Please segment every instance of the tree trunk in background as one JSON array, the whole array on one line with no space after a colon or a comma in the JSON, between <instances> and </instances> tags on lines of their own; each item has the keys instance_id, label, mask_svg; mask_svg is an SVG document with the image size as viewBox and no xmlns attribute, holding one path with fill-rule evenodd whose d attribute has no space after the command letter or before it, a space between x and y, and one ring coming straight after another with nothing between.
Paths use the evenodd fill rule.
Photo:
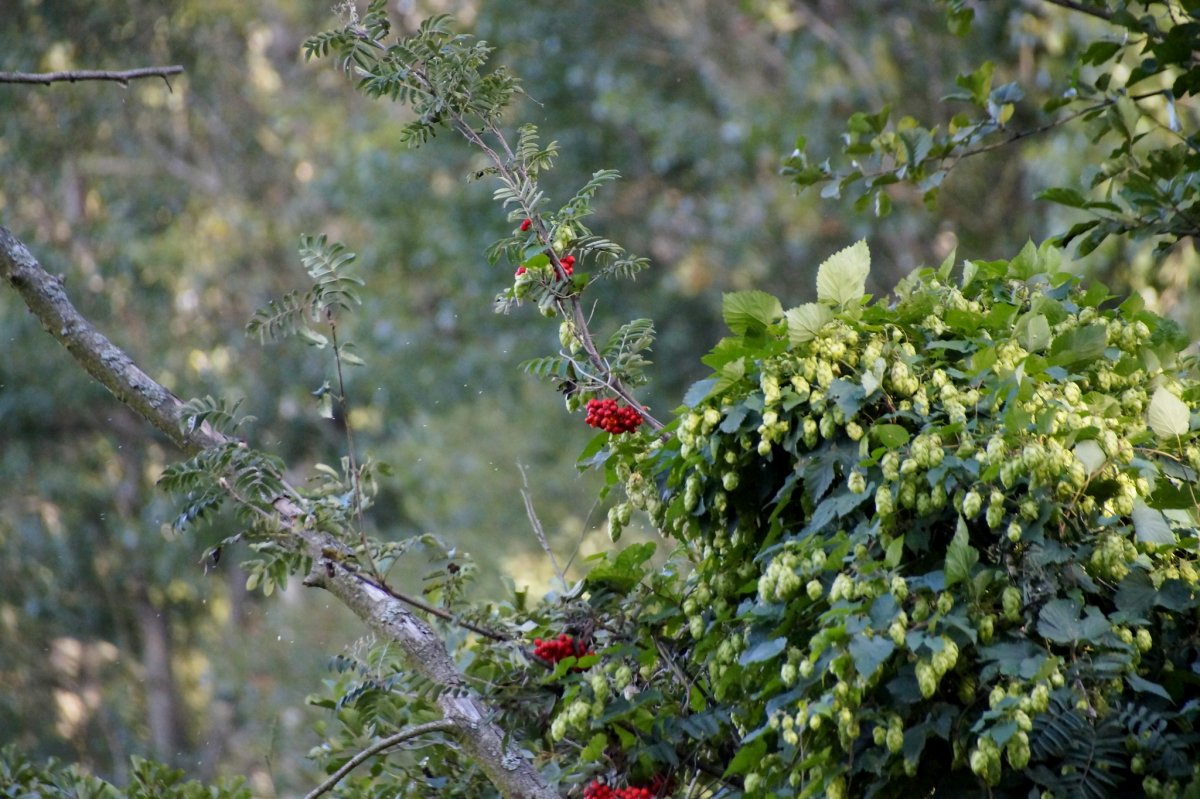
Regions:
<instances>
[{"instance_id":1,"label":"tree trunk in background","mask_svg":"<svg viewBox=\"0 0 1200 799\"><path fill-rule=\"evenodd\" d=\"M155 756L165 762L176 763L182 747L178 691L171 666L171 648L169 622L164 613L153 606L144 590L137 593L136 606L137 620L142 642L142 662L145 679L145 694L147 721Z\"/></svg>"}]
</instances>

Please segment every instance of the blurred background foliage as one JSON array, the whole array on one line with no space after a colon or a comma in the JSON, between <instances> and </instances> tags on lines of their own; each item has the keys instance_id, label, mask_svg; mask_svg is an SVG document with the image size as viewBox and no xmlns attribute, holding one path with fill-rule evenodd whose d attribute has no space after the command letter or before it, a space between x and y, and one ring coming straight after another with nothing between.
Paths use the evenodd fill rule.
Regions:
<instances>
[{"instance_id":1,"label":"blurred background foliage","mask_svg":"<svg viewBox=\"0 0 1200 799\"><path fill-rule=\"evenodd\" d=\"M508 230L487 186L468 179L481 166L464 146L440 138L415 155L397 141L401 110L365 101L329 63L304 64L299 54L304 37L337 23L326 2L209 0L7 0L0 26L0 70L114 69L178 63L187 71L171 83L0 86L0 222L29 244L89 317L177 394L243 397L257 444L285 456L301 478L314 462L336 463L345 446L341 420L321 420L311 393L332 375L330 364L298 345L261 347L243 332L254 308L306 282L294 250L300 233L325 233L357 251L367 299L350 332L369 367L350 373L351 418L362 451L393 466L369 521L381 537L397 539L428 531L473 554L491 596L508 584L545 591L551 571L524 514L521 465L541 521L559 558L581 557L606 545L594 476L578 476L573 463L589 432L554 393L519 374L518 363L556 346L554 331L527 312L494 316L490 301L510 275L482 259L485 246ZM1076 183L1100 155L1085 131L1067 127L963 164L946 183L936 210L897 189L891 216L879 221L811 192L798 195L778 170L798 134L816 151L835 152L848 114L888 104L929 123L950 118L942 98L984 56L997 62L997 79L1051 88L1101 24L1038 1L979 3L976 24L964 39L950 33L941 7L923 0L612 0L402 0L393 5L402 25L443 10L495 45L529 92L513 122L535 122L564 152L545 184L561 200L598 168L619 168L626 178L601 198L594 229L655 262L631 291L598 291L595 324L601 335L621 320L650 315L661 330L649 403L665 412L700 370L697 358L720 336L720 293L757 286L798 303L809 299L815 267L827 253L865 236L874 250L871 291L884 292L913 267L946 257L999 258L1070 225L1065 211L1031 199L1040 188ZM82 374L9 292L0 297L0 476L0 745L14 742L34 756L62 755L119 781L131 753L159 757L201 778L242 772L261 796L292 795L314 781L304 754L316 741L304 697L319 687L328 658L356 642L358 626L319 595L292 588L275 602L246 594L234 551L215 563L200 560L204 548L230 531L217 524L194 540L171 540L172 502L153 488L158 474L177 454ZM1198 329L1189 277L1197 260L1188 240L1158 256L1149 245L1114 240L1078 263ZM1037 124L1033 107L1017 109L1013 128Z\"/></svg>"}]
</instances>

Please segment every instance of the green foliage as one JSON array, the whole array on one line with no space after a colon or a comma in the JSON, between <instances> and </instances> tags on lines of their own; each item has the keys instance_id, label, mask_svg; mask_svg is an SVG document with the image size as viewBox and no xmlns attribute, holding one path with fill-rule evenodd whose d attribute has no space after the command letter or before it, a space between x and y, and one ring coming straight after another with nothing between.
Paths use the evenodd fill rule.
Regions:
<instances>
[{"instance_id":1,"label":"green foliage","mask_svg":"<svg viewBox=\"0 0 1200 799\"><path fill-rule=\"evenodd\" d=\"M358 89L371 97L383 97L411 106L418 119L405 125L400 138L411 146L423 144L436 134L438 128L449 126L456 117L477 116L489 123L494 121L520 86L503 67L482 75L479 69L487 63L491 50L485 43L468 36L452 34L449 30L450 18L444 14L424 19L415 35L385 44L392 27L387 17L385 0L372 0L362 20L352 19L344 28L310 37L304 48L306 58L324 57L332 53L340 59L345 69L359 78Z\"/></svg>"},{"instance_id":2,"label":"green foliage","mask_svg":"<svg viewBox=\"0 0 1200 799\"><path fill-rule=\"evenodd\" d=\"M474 610L463 605L464 560L443 547L426 577L426 599L506 631L507 642L484 643L452 625L441 629L468 677L498 710L496 717L564 790L595 774L641 782L658 775L693 792L732 796L969 791L995 781L997 795L1023 796L1030 784L1060 795L1173 794L1195 779L1195 676L1195 447L1191 409L1199 398L1172 326L1128 303L1118 309L1059 273L1056 253L1031 247L1010 263L966 263L960 287L949 284L949 265L906 282L896 304L866 304L868 253L860 242L817 269L817 301L788 310L766 291L727 293L721 310L733 334L704 359L715 374L689 391L679 418L664 435L597 436L585 454L626 488L629 499L608 514L614 537L639 506L682 543L665 567L653 563L654 545L641 544L599 557L587 578L531 610L523 597ZM505 257L520 272L496 302L501 310L526 301L559 320L560 353L528 363L528 371L555 379L573 409L586 396L644 383L654 325L639 318L593 345L577 303L595 276L631 276L647 263L586 228L594 196L618 174L601 169L556 212L537 180L560 154L525 125L510 153L498 128L503 107L520 89L504 70L483 71L491 49L435 18L394 44L384 2L373 2L364 18L307 42L308 56L337 55L365 93L409 104L417 115L401 138L415 146L448 126L497 158L474 177L495 176L509 222L532 221L488 249L490 262ZM321 466L302 492L284 485L282 461L238 445L166 470L162 484L187 496L180 529L232 498L250 544L262 557L250 565L250 584L270 590L307 566L263 519L281 496L302 504L305 524L336 537L328 557L370 555L386 569L419 539L380 545L355 535L374 490L374 464ZM948 139L885 114L852 118L846 154L873 158L881 174L848 177L829 193L862 191L882 216L892 207L887 185L913 180L931 200L952 164L1003 133L1022 96L1014 83L992 88L997 69L987 64L959 78L959 99L975 108ZM397 727L431 718L433 693L383 645L336 662L340 675L314 703L336 713L313 757L331 770ZM267 306L249 326L264 340L295 334L320 348L329 341L313 327L358 303L357 282L338 273L353 256L321 239L305 240L305 263L317 287ZM419 749L378 759L344 786L354 795L490 797L494 792L459 750L438 748L431 758ZM1119 205L1060 191L1049 200L1119 216L1111 234L1187 235L1167 224L1166 200L1190 201L1190 184L1168 182L1187 168L1190 142L1160 158L1152 187L1119 199L1161 219L1145 224ZM561 662L545 676L527 654L528 639L566 629L598 653ZM1104 96L1092 110L1135 150L1138 107ZM237 406L209 399L190 402L185 423L235 431ZM956 33L967 33L973 12L953 1L947 14ZM326 418L343 392L328 381L315 392ZM796 155L798 183L830 176ZM1169 74L1191 67L1176 40ZM562 264L568 254L581 265L573 276Z\"/></svg>"},{"instance_id":3,"label":"green foliage","mask_svg":"<svg viewBox=\"0 0 1200 799\"><path fill-rule=\"evenodd\" d=\"M746 796L896 796L987 787L993 796L1026 797L1032 788L1070 797L1200 789L1196 771L1200 647L1193 622L1200 603L1196 493L1200 483L1200 384L1174 325L1144 310L1135 298L1115 306L1105 290L1061 271L1058 251L1030 246L1010 262L965 262L960 281L951 281L950 265L917 271L902 283L893 302L862 303L866 247L837 254L818 269L822 312L782 313L776 300L760 293L730 296L725 307L732 332L705 359L715 374L696 386L666 439L646 437L611 453L604 464L633 504L684 546L695 562L675 628L686 638L674 655L735 729L726 773L742 775Z\"/></svg>"},{"instance_id":4,"label":"green foliage","mask_svg":"<svg viewBox=\"0 0 1200 799\"><path fill-rule=\"evenodd\" d=\"M1111 27L1072 54L1074 67L1055 93L1043 96L1038 124L1016 125L1017 113L1027 93L1015 80L996 85L997 67L990 61L956 78L957 90L942 99L967 106L942 125L927 126L908 115L895 120L888 105L877 113L856 112L847 122L841 155L848 168L810 161L805 138L798 139L794 152L784 160L783 172L799 187L822 185L822 197L848 196L859 210L871 209L880 217L890 214L896 184L911 186L932 208L946 178L963 159L979 155L1068 123L1084 126L1091 141L1111 146L1083 192L1072 186L1057 186L1039 191L1038 198L1086 212L1087 218L1058 235L1060 245L1077 241L1080 254L1085 256L1111 236L1155 240L1160 251L1200 232L1196 175L1200 170L1195 112L1185 100L1200 90L1200 68L1192 54L1200 22L1192 7L1165 0L1114 0L1082 6L1077 10L1103 20ZM954 1L945 9L952 28L961 35L970 27L973 11Z\"/></svg>"},{"instance_id":5,"label":"green foliage","mask_svg":"<svg viewBox=\"0 0 1200 799\"><path fill-rule=\"evenodd\" d=\"M303 294L293 291L279 301L270 301L267 307L258 310L247 324L247 332L258 337L261 342L278 340L287 336L296 335L310 345L321 348L328 344L328 339L315 329L313 325L325 325L342 313L362 303L356 288L364 284L360 279L346 275L343 269L357 258L340 243L328 244L325 235L317 237L303 236L300 243L301 261L315 284Z\"/></svg>"},{"instance_id":6,"label":"green foliage","mask_svg":"<svg viewBox=\"0 0 1200 799\"><path fill-rule=\"evenodd\" d=\"M185 779L184 772L136 756L131 758L129 784L123 790L106 781L54 760L43 763L32 763L10 746L0 749L0 797L7 799L24 799L29 796L50 799L250 799L253 793L239 780L210 786Z\"/></svg>"}]
</instances>

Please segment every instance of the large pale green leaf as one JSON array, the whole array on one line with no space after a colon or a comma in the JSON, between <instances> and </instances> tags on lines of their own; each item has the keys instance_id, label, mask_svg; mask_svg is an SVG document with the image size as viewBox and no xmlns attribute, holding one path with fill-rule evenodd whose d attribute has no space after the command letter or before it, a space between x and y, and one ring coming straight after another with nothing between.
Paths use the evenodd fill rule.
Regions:
<instances>
[{"instance_id":1,"label":"large pale green leaf","mask_svg":"<svg viewBox=\"0 0 1200 799\"><path fill-rule=\"evenodd\" d=\"M1135 501L1131 515L1137 540L1144 543L1165 544L1175 544L1175 535L1171 528L1162 511L1150 507L1139 499Z\"/></svg>"},{"instance_id":2,"label":"large pale green leaf","mask_svg":"<svg viewBox=\"0 0 1200 799\"><path fill-rule=\"evenodd\" d=\"M1074 448L1074 453L1077 459L1084 464L1088 474L1094 474L1106 461L1106 456L1099 444L1094 440L1089 439L1079 442Z\"/></svg>"},{"instance_id":3,"label":"large pale green leaf","mask_svg":"<svg viewBox=\"0 0 1200 799\"><path fill-rule=\"evenodd\" d=\"M808 303L786 311L789 341L793 346L813 340L824 325L833 319L833 311L827 306L820 303Z\"/></svg>"},{"instance_id":4,"label":"large pale green leaf","mask_svg":"<svg viewBox=\"0 0 1200 799\"><path fill-rule=\"evenodd\" d=\"M832 302L844 307L861 299L865 294L865 283L870 267L870 253L865 239L860 241L832 255L820 265L817 275L817 287L818 299L825 302Z\"/></svg>"},{"instance_id":5,"label":"large pale green leaf","mask_svg":"<svg viewBox=\"0 0 1200 799\"><path fill-rule=\"evenodd\" d=\"M740 335L760 331L770 324L778 320L783 314L782 306L777 298L763 291L751 290L723 294L722 306L723 318L733 333Z\"/></svg>"},{"instance_id":6,"label":"large pale green leaf","mask_svg":"<svg viewBox=\"0 0 1200 799\"><path fill-rule=\"evenodd\" d=\"M1024 347L1031 352L1040 351L1050 343L1052 336L1050 327L1046 315L1038 314L1027 319L1021 339Z\"/></svg>"},{"instance_id":7,"label":"large pale green leaf","mask_svg":"<svg viewBox=\"0 0 1200 799\"><path fill-rule=\"evenodd\" d=\"M1156 389L1148 409L1148 420L1151 428L1159 437L1177 437L1185 434L1189 431L1190 415L1190 410L1184 402L1161 386Z\"/></svg>"}]
</instances>

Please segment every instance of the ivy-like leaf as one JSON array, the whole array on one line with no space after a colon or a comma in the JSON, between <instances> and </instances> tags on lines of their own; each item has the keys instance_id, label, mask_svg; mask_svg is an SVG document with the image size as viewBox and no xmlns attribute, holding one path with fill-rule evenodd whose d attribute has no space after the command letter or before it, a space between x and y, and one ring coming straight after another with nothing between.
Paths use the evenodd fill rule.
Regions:
<instances>
[{"instance_id":1,"label":"ivy-like leaf","mask_svg":"<svg viewBox=\"0 0 1200 799\"><path fill-rule=\"evenodd\" d=\"M1055 338L1050 350L1050 356L1047 360L1049 366L1061 366L1073 368L1090 363L1102 355L1107 345L1107 329L1101 324L1090 324L1073 329L1065 334Z\"/></svg>"},{"instance_id":2,"label":"ivy-like leaf","mask_svg":"<svg viewBox=\"0 0 1200 799\"><path fill-rule=\"evenodd\" d=\"M862 632L855 634L848 645L849 652L854 661L855 668L859 676L864 679L869 679L891 655L895 649L894 643L888 638L881 636L867 637Z\"/></svg>"},{"instance_id":3,"label":"ivy-like leaf","mask_svg":"<svg viewBox=\"0 0 1200 799\"><path fill-rule=\"evenodd\" d=\"M1054 643L1069 644L1081 640L1093 640L1108 631L1111 626L1097 608L1091 606L1087 607L1085 616L1080 620L1081 603L1073 599L1055 599L1046 603L1040 611L1037 632Z\"/></svg>"},{"instance_id":4,"label":"ivy-like leaf","mask_svg":"<svg viewBox=\"0 0 1200 799\"><path fill-rule=\"evenodd\" d=\"M960 526L951 542L946 554L945 569L945 576L946 588L969 579L971 575L971 570L979 560L979 552L970 545L968 534L964 526Z\"/></svg>"},{"instance_id":5,"label":"ivy-like leaf","mask_svg":"<svg viewBox=\"0 0 1200 799\"><path fill-rule=\"evenodd\" d=\"M1022 345L1030 352L1040 351L1050 343L1052 336L1049 324L1045 315L1037 314L1027 320L1022 337Z\"/></svg>"},{"instance_id":6,"label":"ivy-like leaf","mask_svg":"<svg viewBox=\"0 0 1200 799\"><path fill-rule=\"evenodd\" d=\"M776 638L764 640L743 652L739 659L739 663L744 666L769 660L776 657L786 649L788 642L787 637L781 636Z\"/></svg>"},{"instance_id":7,"label":"ivy-like leaf","mask_svg":"<svg viewBox=\"0 0 1200 799\"><path fill-rule=\"evenodd\" d=\"M868 246L865 240L860 241L832 255L819 266L817 276L817 287L818 299L824 302L832 302L841 307L845 307L860 300L865 294L865 283L870 267L870 255Z\"/></svg>"},{"instance_id":8,"label":"ivy-like leaf","mask_svg":"<svg viewBox=\"0 0 1200 799\"><path fill-rule=\"evenodd\" d=\"M824 326L833 319L833 311L827 306L820 303L808 303L786 311L789 342L793 347L813 340Z\"/></svg>"},{"instance_id":9,"label":"ivy-like leaf","mask_svg":"<svg viewBox=\"0 0 1200 799\"><path fill-rule=\"evenodd\" d=\"M777 298L763 291L753 290L723 294L722 313L725 321L733 333L741 335L753 332L759 332L779 319L783 314L781 303Z\"/></svg>"},{"instance_id":10,"label":"ivy-like leaf","mask_svg":"<svg viewBox=\"0 0 1200 799\"><path fill-rule=\"evenodd\" d=\"M1089 475L1093 474L1105 464L1106 458L1104 451L1096 441L1090 439L1077 443L1073 451L1077 459L1082 462Z\"/></svg>"},{"instance_id":11,"label":"ivy-like leaf","mask_svg":"<svg viewBox=\"0 0 1200 799\"><path fill-rule=\"evenodd\" d=\"M1140 499L1135 501L1131 515L1137 540L1142 543L1165 544L1175 544L1175 536L1162 511L1150 507Z\"/></svg>"},{"instance_id":12,"label":"ivy-like leaf","mask_svg":"<svg viewBox=\"0 0 1200 799\"><path fill-rule=\"evenodd\" d=\"M1147 413L1150 428L1159 436L1165 438L1172 438L1182 436L1188 432L1190 424L1190 411L1184 402L1161 386L1156 389L1151 401Z\"/></svg>"},{"instance_id":13,"label":"ivy-like leaf","mask_svg":"<svg viewBox=\"0 0 1200 799\"><path fill-rule=\"evenodd\" d=\"M911 436L905 427L895 424L882 423L874 426L871 430L877 441L889 449L896 449L907 443Z\"/></svg>"}]
</instances>

